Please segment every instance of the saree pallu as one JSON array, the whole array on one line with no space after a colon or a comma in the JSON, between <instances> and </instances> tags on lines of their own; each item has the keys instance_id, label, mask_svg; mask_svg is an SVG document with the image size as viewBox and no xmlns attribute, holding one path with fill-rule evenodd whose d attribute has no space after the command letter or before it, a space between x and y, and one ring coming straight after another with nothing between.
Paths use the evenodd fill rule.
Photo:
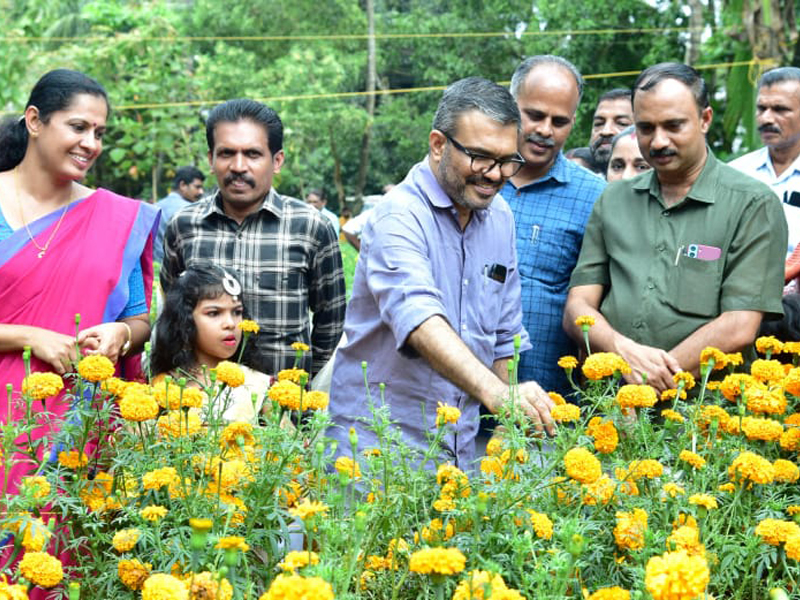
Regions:
<instances>
[{"instance_id":1,"label":"saree pallu","mask_svg":"<svg viewBox=\"0 0 800 600\"><path fill-rule=\"evenodd\" d=\"M56 231L43 257L32 242L26 228L20 228L0 243L0 323L35 326L74 337L76 331L75 314L81 314L80 328L84 329L102 323L116 321L129 301L128 279L136 264L140 262L144 276L145 296L149 307L153 282L152 245L157 229L159 212L155 207L100 189L89 196L70 205L60 224L61 209L29 225L30 233L38 241L47 240ZM0 354L0 422L24 418L25 408L19 396L25 370L21 352ZM18 463L11 466L7 491L14 494L21 478L30 470L31 464ZM62 396L46 400L46 409L58 418L63 417L68 408L68 401ZM31 372L52 371L50 365L31 356ZM54 437L55 433L49 425L35 429L34 438ZM127 359L126 377L138 366L138 356ZM6 384L12 384L14 389L11 407L5 392ZM0 483L4 474L0 463Z\"/></svg>"}]
</instances>

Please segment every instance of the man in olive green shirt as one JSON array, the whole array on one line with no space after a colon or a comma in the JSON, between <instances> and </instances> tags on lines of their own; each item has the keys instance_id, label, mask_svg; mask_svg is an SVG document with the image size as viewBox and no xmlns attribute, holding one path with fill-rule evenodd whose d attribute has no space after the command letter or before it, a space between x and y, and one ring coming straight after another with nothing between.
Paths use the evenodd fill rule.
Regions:
<instances>
[{"instance_id":1,"label":"man in olive green shirt","mask_svg":"<svg viewBox=\"0 0 800 600\"><path fill-rule=\"evenodd\" d=\"M572 274L563 327L578 342L583 334L574 324L575 317L589 314L597 319L589 334L592 351L616 351L633 367L626 379L633 384L645 380L660 391L674 386L672 375L681 369L697 372L701 350L712 345L726 352L738 351L753 341L763 316L782 315L783 260L787 241L787 228L780 202L768 187L718 161L706 146L705 136L713 118L704 81L693 68L677 63L662 63L642 71L634 87L633 106L638 142L643 155L654 169L633 179L610 184L595 205L587 227L578 264Z\"/></svg>"}]
</instances>

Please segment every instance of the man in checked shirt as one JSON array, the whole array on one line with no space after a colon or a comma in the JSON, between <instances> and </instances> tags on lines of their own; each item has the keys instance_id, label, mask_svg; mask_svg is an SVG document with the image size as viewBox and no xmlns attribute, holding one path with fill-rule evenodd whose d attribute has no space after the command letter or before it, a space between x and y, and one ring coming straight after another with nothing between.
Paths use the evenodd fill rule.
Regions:
<instances>
[{"instance_id":1,"label":"man in checked shirt","mask_svg":"<svg viewBox=\"0 0 800 600\"><path fill-rule=\"evenodd\" d=\"M236 99L220 104L211 111L206 124L210 166L218 182L218 191L178 213L170 223L164 237L164 260L159 277L165 293L183 270L199 260L211 260L238 273L243 285L243 301L261 329L255 340L264 361L264 370L274 374L293 365L295 353L290 347L293 342L307 343L311 349L301 366L313 376L329 359L341 335L345 310L345 285L337 236L330 222L315 209L299 200L281 195L272 188L272 181L284 162L282 122L274 110L258 102L246 99Z\"/></svg>"}]
</instances>

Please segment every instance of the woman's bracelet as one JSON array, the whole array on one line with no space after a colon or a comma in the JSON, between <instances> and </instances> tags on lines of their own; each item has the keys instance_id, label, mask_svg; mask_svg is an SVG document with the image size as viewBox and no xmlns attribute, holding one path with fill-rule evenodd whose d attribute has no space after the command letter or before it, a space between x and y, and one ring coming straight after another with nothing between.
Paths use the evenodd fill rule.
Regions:
<instances>
[{"instance_id":1,"label":"woman's bracelet","mask_svg":"<svg viewBox=\"0 0 800 600\"><path fill-rule=\"evenodd\" d=\"M121 349L120 356L125 356L131 348L132 338L132 332L131 328L127 323L123 322L118 322L126 327L127 333L127 339L123 345Z\"/></svg>"}]
</instances>

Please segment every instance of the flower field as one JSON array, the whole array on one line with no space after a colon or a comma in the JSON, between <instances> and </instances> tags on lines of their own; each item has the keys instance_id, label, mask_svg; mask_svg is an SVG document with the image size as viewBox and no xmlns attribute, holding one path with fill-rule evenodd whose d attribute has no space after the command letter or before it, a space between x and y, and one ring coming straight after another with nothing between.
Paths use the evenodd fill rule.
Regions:
<instances>
[{"instance_id":1,"label":"flower field","mask_svg":"<svg viewBox=\"0 0 800 600\"><path fill-rule=\"evenodd\" d=\"M16 494L7 474L4 478L0 599L22 599L41 589L55 597L154 600L181 599L525 599L664 600L784 598L800 592L800 502L797 455L800 445L800 346L762 337L756 344L760 357L745 370L741 356L705 349L701 377L678 373L675 388L658 398L650 386L620 384L628 365L617 355L595 352L581 365L571 356L560 361L579 392L567 400L553 394L558 432L554 438L538 438L511 408L499 416L502 431L489 441L485 458L471 472L439 460L439 442L461 416L456 409L442 405L424 457L403 446L379 398L370 398L378 447L362 447L353 431L347 448L336 448L325 438L327 395L303 389L307 376L298 370L284 371L268 393L273 408L261 426L221 422L229 392L244 379L236 363L222 363L211 375L212 384L202 391L170 378L154 386L114 379L112 365L97 357L83 358L71 380L69 413L57 421L43 408L62 388L60 377L34 373L13 387L22 390L28 420L4 425L2 442L4 473L24 462L28 471ZM49 425L58 432L38 438L34 431Z\"/></svg>"}]
</instances>

